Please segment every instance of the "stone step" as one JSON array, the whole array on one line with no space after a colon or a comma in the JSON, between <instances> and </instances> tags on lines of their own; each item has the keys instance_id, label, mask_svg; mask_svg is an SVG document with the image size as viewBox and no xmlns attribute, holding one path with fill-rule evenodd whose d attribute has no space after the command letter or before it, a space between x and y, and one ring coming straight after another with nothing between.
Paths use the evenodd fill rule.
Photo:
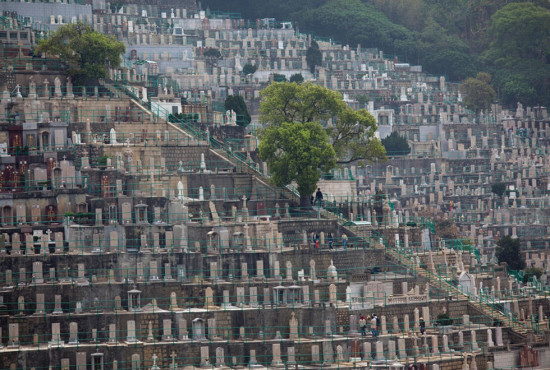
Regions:
<instances>
[{"instance_id":1,"label":"stone step","mask_svg":"<svg viewBox=\"0 0 550 370\"><path fill-rule=\"evenodd\" d=\"M512 320L507 316L500 312L493 309L488 305L478 302L469 300L470 304L486 315L494 319L497 319L505 324L505 326L510 327L515 332L521 335L525 335L529 332L525 327L517 322ZM430 272L429 276L427 271L401 255L396 251L390 248L387 248L388 254L402 264L416 271L417 275L427 278L427 280L431 280L430 278L436 275ZM467 299L469 298L465 295L456 287L443 280L439 276L439 287L452 294L456 294ZM545 340L543 337L540 342Z\"/></svg>"}]
</instances>

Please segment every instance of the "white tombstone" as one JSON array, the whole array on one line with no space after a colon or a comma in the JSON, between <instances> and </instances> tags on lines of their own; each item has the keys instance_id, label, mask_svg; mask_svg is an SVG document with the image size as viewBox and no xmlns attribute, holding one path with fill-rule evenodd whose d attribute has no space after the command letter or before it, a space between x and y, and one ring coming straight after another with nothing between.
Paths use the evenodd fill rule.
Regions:
<instances>
[{"instance_id":1,"label":"white tombstone","mask_svg":"<svg viewBox=\"0 0 550 370\"><path fill-rule=\"evenodd\" d=\"M497 326L495 329L496 345L497 346L503 346L502 328Z\"/></svg>"},{"instance_id":2,"label":"white tombstone","mask_svg":"<svg viewBox=\"0 0 550 370\"><path fill-rule=\"evenodd\" d=\"M383 343L382 341L377 341L376 344L376 354L375 361L380 362L385 362L386 360L384 356Z\"/></svg>"},{"instance_id":3,"label":"white tombstone","mask_svg":"<svg viewBox=\"0 0 550 370\"><path fill-rule=\"evenodd\" d=\"M487 329L487 343L488 347L494 347L495 345L494 340L493 342L492 331L491 329Z\"/></svg>"},{"instance_id":4,"label":"white tombstone","mask_svg":"<svg viewBox=\"0 0 550 370\"><path fill-rule=\"evenodd\" d=\"M471 347L472 351L475 351L479 349L479 347L476 338L476 332L475 330L471 330Z\"/></svg>"},{"instance_id":5,"label":"white tombstone","mask_svg":"<svg viewBox=\"0 0 550 370\"><path fill-rule=\"evenodd\" d=\"M117 144L116 133L115 129L113 128L111 128L110 133L110 143L113 144Z\"/></svg>"}]
</instances>

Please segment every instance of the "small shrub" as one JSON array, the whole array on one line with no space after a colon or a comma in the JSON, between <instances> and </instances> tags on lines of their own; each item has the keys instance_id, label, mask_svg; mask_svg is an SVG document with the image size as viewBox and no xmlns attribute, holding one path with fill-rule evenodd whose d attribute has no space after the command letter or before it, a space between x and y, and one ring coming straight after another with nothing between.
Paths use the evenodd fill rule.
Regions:
<instances>
[{"instance_id":1,"label":"small shrub","mask_svg":"<svg viewBox=\"0 0 550 370\"><path fill-rule=\"evenodd\" d=\"M526 268L524 271L523 282L526 283L535 275L538 280L541 277L543 272L542 269L534 267L530 268Z\"/></svg>"},{"instance_id":2,"label":"small shrub","mask_svg":"<svg viewBox=\"0 0 550 370\"><path fill-rule=\"evenodd\" d=\"M273 80L276 82L286 82L286 76L282 74L277 74L276 72L273 76Z\"/></svg>"},{"instance_id":3,"label":"small shrub","mask_svg":"<svg viewBox=\"0 0 550 370\"><path fill-rule=\"evenodd\" d=\"M451 319L446 313L442 313L437 316L436 324L442 326L449 326L453 324L453 319Z\"/></svg>"},{"instance_id":4,"label":"small shrub","mask_svg":"<svg viewBox=\"0 0 550 370\"><path fill-rule=\"evenodd\" d=\"M101 168L102 167L107 165L107 159L110 157L105 155L98 158L98 164Z\"/></svg>"},{"instance_id":5,"label":"small shrub","mask_svg":"<svg viewBox=\"0 0 550 370\"><path fill-rule=\"evenodd\" d=\"M506 190L506 184L499 182L500 183L496 183L492 184L491 189L492 192L500 197L502 197Z\"/></svg>"},{"instance_id":6,"label":"small shrub","mask_svg":"<svg viewBox=\"0 0 550 370\"><path fill-rule=\"evenodd\" d=\"M297 73L299 74L294 74L290 76L290 80L288 81L293 82L300 83L304 82L304 79L301 73Z\"/></svg>"}]
</instances>

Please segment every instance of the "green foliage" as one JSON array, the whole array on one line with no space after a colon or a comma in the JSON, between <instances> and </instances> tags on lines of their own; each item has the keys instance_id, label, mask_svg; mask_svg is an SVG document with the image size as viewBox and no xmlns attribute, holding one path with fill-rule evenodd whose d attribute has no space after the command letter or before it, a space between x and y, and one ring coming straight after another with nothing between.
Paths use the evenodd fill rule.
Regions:
<instances>
[{"instance_id":1,"label":"green foliage","mask_svg":"<svg viewBox=\"0 0 550 370\"><path fill-rule=\"evenodd\" d=\"M222 58L222 55L219 49L215 48L206 48L203 52L203 56L206 63L210 68L212 68L216 66L218 61Z\"/></svg>"},{"instance_id":2,"label":"green foliage","mask_svg":"<svg viewBox=\"0 0 550 370\"><path fill-rule=\"evenodd\" d=\"M257 71L258 67L257 65L253 65L250 63L248 63L243 66L243 71L242 71L244 75L254 74Z\"/></svg>"},{"instance_id":3,"label":"green foliage","mask_svg":"<svg viewBox=\"0 0 550 370\"><path fill-rule=\"evenodd\" d=\"M238 95L229 95L226 99L224 104L225 110L233 110L237 115L237 124L240 126L247 126L251 121L251 117L249 113L245 102L242 96Z\"/></svg>"},{"instance_id":4,"label":"green foliage","mask_svg":"<svg viewBox=\"0 0 550 370\"><path fill-rule=\"evenodd\" d=\"M327 131L337 154L339 164L348 164L357 161L360 166L364 165L364 161L371 161L375 159L386 160L386 151L380 140L374 136L377 127L375 119L367 110L363 109L355 111L346 105L342 111L338 112L334 117L332 126L327 127Z\"/></svg>"},{"instance_id":5,"label":"green foliage","mask_svg":"<svg viewBox=\"0 0 550 370\"><path fill-rule=\"evenodd\" d=\"M476 69L476 58L467 51L462 51L448 47L444 47L440 49L436 46L429 44L428 48L424 51L424 55L422 59L423 68L433 74L439 74L448 76L451 81L458 81L474 74Z\"/></svg>"},{"instance_id":6,"label":"green foliage","mask_svg":"<svg viewBox=\"0 0 550 370\"><path fill-rule=\"evenodd\" d=\"M425 22L424 28L418 36L417 50L420 55L420 61L425 69L432 73L447 75L452 81L461 80L474 74L476 61L474 57L470 54L470 49L468 45L456 35L449 34L446 29L433 19L429 18Z\"/></svg>"},{"instance_id":7,"label":"green foliage","mask_svg":"<svg viewBox=\"0 0 550 370\"><path fill-rule=\"evenodd\" d=\"M536 6L531 3L526 2L524 3L512 3L505 6L494 14L491 18L491 23L488 31L492 40L490 47L487 51L487 55L494 63L509 63L509 58L518 57L524 59L536 59L546 62L546 58L550 53L550 11L541 7Z\"/></svg>"},{"instance_id":8,"label":"green foliage","mask_svg":"<svg viewBox=\"0 0 550 370\"><path fill-rule=\"evenodd\" d=\"M436 321L436 325L443 326L448 326L452 325L454 320L447 315L449 314L443 313L442 313L438 315Z\"/></svg>"},{"instance_id":9,"label":"green foliage","mask_svg":"<svg viewBox=\"0 0 550 370\"><path fill-rule=\"evenodd\" d=\"M276 82L286 82L286 76L283 74L274 73L273 76L273 81Z\"/></svg>"},{"instance_id":10,"label":"green foliage","mask_svg":"<svg viewBox=\"0 0 550 370\"><path fill-rule=\"evenodd\" d=\"M524 269L526 265L525 260L521 252L521 247L519 239L514 239L509 236L504 236L497 242L496 255L499 262L506 262L511 270L520 270Z\"/></svg>"},{"instance_id":11,"label":"green foliage","mask_svg":"<svg viewBox=\"0 0 550 370\"><path fill-rule=\"evenodd\" d=\"M275 124L280 124L283 122L299 122L324 121L329 119L333 113L339 112L345 108L345 104L342 100L342 96L339 93L311 83L298 84L294 83L273 83L260 92L262 99L260 107L260 121L264 123Z\"/></svg>"},{"instance_id":12,"label":"green foliage","mask_svg":"<svg viewBox=\"0 0 550 370\"><path fill-rule=\"evenodd\" d=\"M473 76L480 70L489 71L493 76L493 86L498 91L501 102L512 106L518 101L531 105L550 105L550 64L548 59L549 31L548 11L550 4L547 0L533 0L528 3L511 2L507 0L456 0L452 1L430 0L283 0L276 1L257 0L202 0L202 6L229 11L238 11L250 19L269 17L292 20L300 24L300 30L324 37L329 37L343 44L378 48L389 54L399 55L399 60L422 65L424 70L433 74L444 74L450 81L461 81Z\"/></svg>"},{"instance_id":13,"label":"green foliage","mask_svg":"<svg viewBox=\"0 0 550 370\"><path fill-rule=\"evenodd\" d=\"M307 49L306 54L306 61L311 73L314 74L315 72L315 67L318 66L322 65L322 54L319 48L318 44L314 39L311 43L310 47Z\"/></svg>"},{"instance_id":14,"label":"green foliage","mask_svg":"<svg viewBox=\"0 0 550 370\"><path fill-rule=\"evenodd\" d=\"M110 6L111 12L115 14L119 12L119 11L122 7L126 6L126 2L121 0L115 0L110 2Z\"/></svg>"},{"instance_id":15,"label":"green foliage","mask_svg":"<svg viewBox=\"0 0 550 370\"><path fill-rule=\"evenodd\" d=\"M489 47L483 54L484 61L495 71L495 85L500 89L503 103L513 105L518 101L528 105L543 104L547 105L550 101L550 11L531 3L511 3L499 10L492 16L488 34L491 41Z\"/></svg>"},{"instance_id":16,"label":"green foliage","mask_svg":"<svg viewBox=\"0 0 550 370\"><path fill-rule=\"evenodd\" d=\"M503 103L509 106L513 106L515 102L521 102L526 105L536 105L539 99L538 98L539 95L536 88L530 83L528 78L519 74L514 74L511 72L512 74L508 75L504 82L498 83L501 88L501 98Z\"/></svg>"},{"instance_id":17,"label":"green foliage","mask_svg":"<svg viewBox=\"0 0 550 370\"><path fill-rule=\"evenodd\" d=\"M405 1L401 0L372 0L373 5L379 10L383 12L393 23L401 23L408 28L413 30L420 31L422 30L426 19L425 14L425 3L421 0L409 0Z\"/></svg>"},{"instance_id":18,"label":"green foliage","mask_svg":"<svg viewBox=\"0 0 550 370\"><path fill-rule=\"evenodd\" d=\"M262 160L267 162L269 170L272 174L271 181L278 186L283 186L296 181L300 195L309 197L315 190L317 182L320 178L322 173L330 171L335 165L335 152L328 140L328 136L319 123L315 122L284 122L279 125L269 125L262 133L259 148L259 153Z\"/></svg>"},{"instance_id":19,"label":"green foliage","mask_svg":"<svg viewBox=\"0 0 550 370\"><path fill-rule=\"evenodd\" d=\"M526 283L530 281L533 276L535 276L538 280L542 276L543 270L539 268L533 267L529 268L526 268L524 271L523 282Z\"/></svg>"},{"instance_id":20,"label":"green foliage","mask_svg":"<svg viewBox=\"0 0 550 370\"><path fill-rule=\"evenodd\" d=\"M214 59L220 59L221 57L221 53L219 49L215 48L208 48L204 51L203 55L205 58Z\"/></svg>"},{"instance_id":21,"label":"green foliage","mask_svg":"<svg viewBox=\"0 0 550 370\"><path fill-rule=\"evenodd\" d=\"M108 157L110 156L104 155L98 158L98 166L103 167L107 165L107 159L111 157Z\"/></svg>"},{"instance_id":22,"label":"green foliage","mask_svg":"<svg viewBox=\"0 0 550 370\"><path fill-rule=\"evenodd\" d=\"M385 159L385 150L378 139L374 138L374 134L377 128L374 117L364 109L355 111L349 107L343 102L341 94L318 85L307 82L302 84L290 83L274 83L270 85L261 92L262 99L260 107L260 122L272 125L279 125L285 122L297 122L301 123L314 122L324 123L332 118L332 126L326 126L326 131L337 154L338 162L342 164L360 160L371 160L375 158Z\"/></svg>"},{"instance_id":23,"label":"green foliage","mask_svg":"<svg viewBox=\"0 0 550 370\"><path fill-rule=\"evenodd\" d=\"M405 155L409 154L411 150L409 145L405 137L399 135L397 131L393 131L390 135L385 138L381 140L382 145L385 147L387 155L392 156Z\"/></svg>"},{"instance_id":24,"label":"green foliage","mask_svg":"<svg viewBox=\"0 0 550 370\"><path fill-rule=\"evenodd\" d=\"M465 106L478 114L482 110L490 109L491 104L493 104L496 98L496 94L490 83L491 78L489 74L482 72L477 74L476 78L468 78L461 83L460 90L465 96L463 100Z\"/></svg>"},{"instance_id":25,"label":"green foliage","mask_svg":"<svg viewBox=\"0 0 550 370\"><path fill-rule=\"evenodd\" d=\"M501 197L503 196L506 190L506 184L501 182L499 182L491 185L491 192Z\"/></svg>"},{"instance_id":26,"label":"green foliage","mask_svg":"<svg viewBox=\"0 0 550 370\"><path fill-rule=\"evenodd\" d=\"M367 94L359 94L355 97L358 103L365 108L367 107L368 103L370 100Z\"/></svg>"},{"instance_id":27,"label":"green foliage","mask_svg":"<svg viewBox=\"0 0 550 370\"><path fill-rule=\"evenodd\" d=\"M295 15L302 27L319 35L333 38L343 43L353 45L360 43L362 47L373 47L382 49L386 53L399 55L399 59L415 63L421 63L429 72L447 74L451 80L460 80L472 74L475 69L475 59L470 54L470 47L456 35L450 33L430 18L422 17L414 20L411 14L410 23L417 23L412 30L402 25L390 21L384 13L377 8L373 1L347 0L326 0L321 7L311 8ZM424 8L419 4L416 9L410 8L413 13L425 12ZM401 2L404 7L408 7L409 1Z\"/></svg>"},{"instance_id":28,"label":"green foliage","mask_svg":"<svg viewBox=\"0 0 550 370\"><path fill-rule=\"evenodd\" d=\"M404 27L393 24L385 15L369 4L364 3L359 0L327 0L322 6L308 9L302 13L300 24L307 29L323 36L333 37L343 43L352 44L360 43L364 47L378 47L389 53L396 53L396 39L406 43L413 41L411 33Z\"/></svg>"},{"instance_id":29,"label":"green foliage","mask_svg":"<svg viewBox=\"0 0 550 370\"><path fill-rule=\"evenodd\" d=\"M304 82L304 79L301 73L297 73L299 74L295 74L291 75L289 81L291 82L300 83Z\"/></svg>"},{"instance_id":30,"label":"green foliage","mask_svg":"<svg viewBox=\"0 0 550 370\"><path fill-rule=\"evenodd\" d=\"M125 47L123 43L110 36L94 31L89 25L82 23L64 25L60 27L52 34L47 38L40 40L35 54L44 53L51 55L56 55L68 64L70 74L76 84L84 84L87 79L107 78L107 64L112 68L118 68L122 61L121 56L125 51Z\"/></svg>"}]
</instances>

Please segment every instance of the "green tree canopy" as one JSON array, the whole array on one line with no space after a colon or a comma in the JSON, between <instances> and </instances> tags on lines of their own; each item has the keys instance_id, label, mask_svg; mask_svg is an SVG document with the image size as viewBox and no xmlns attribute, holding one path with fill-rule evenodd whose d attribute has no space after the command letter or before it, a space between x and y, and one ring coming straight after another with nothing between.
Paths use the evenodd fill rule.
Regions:
<instances>
[{"instance_id":1,"label":"green tree canopy","mask_svg":"<svg viewBox=\"0 0 550 370\"><path fill-rule=\"evenodd\" d=\"M110 36L94 31L89 25L80 22L75 24L69 24L61 26L52 34L48 38L40 40L35 53L43 53L57 56L67 63L69 68L69 73L76 84L84 84L87 79L107 78L107 64L112 68L118 68L122 61L121 56L125 51L125 47L123 43Z\"/></svg>"},{"instance_id":2,"label":"green tree canopy","mask_svg":"<svg viewBox=\"0 0 550 370\"><path fill-rule=\"evenodd\" d=\"M497 85L501 86L501 98L503 103L509 106L513 106L517 102L521 102L526 105L536 105L539 101L539 94L535 85L531 84L529 80L531 80L524 75L520 74L514 74L511 72L513 74L509 74Z\"/></svg>"},{"instance_id":3,"label":"green tree canopy","mask_svg":"<svg viewBox=\"0 0 550 370\"><path fill-rule=\"evenodd\" d=\"M286 82L286 76L283 74L274 73L273 76L273 81L276 82Z\"/></svg>"},{"instance_id":4,"label":"green tree canopy","mask_svg":"<svg viewBox=\"0 0 550 370\"><path fill-rule=\"evenodd\" d=\"M499 262L506 262L512 270L520 270L524 269L526 265L525 260L521 252L520 239L514 239L509 236L504 236L497 242L496 255Z\"/></svg>"},{"instance_id":5,"label":"green tree canopy","mask_svg":"<svg viewBox=\"0 0 550 370\"><path fill-rule=\"evenodd\" d=\"M220 59L222 55L218 48L208 48L204 51L203 55L204 57L214 59Z\"/></svg>"},{"instance_id":6,"label":"green tree canopy","mask_svg":"<svg viewBox=\"0 0 550 370\"><path fill-rule=\"evenodd\" d=\"M237 115L237 124L240 126L246 126L250 123L251 119L248 109L244 100L242 96L238 95L229 95L226 99L224 104L225 110L233 110Z\"/></svg>"},{"instance_id":7,"label":"green tree canopy","mask_svg":"<svg viewBox=\"0 0 550 370\"><path fill-rule=\"evenodd\" d=\"M318 85L307 82L302 84L290 83L274 83L270 85L261 92L260 117L261 122L270 125L279 125L284 122L320 122L326 125L325 129L336 152L338 163L345 164L360 160L371 160L375 158L385 159L385 150L379 140L373 137L377 127L374 117L364 109L355 111L344 102L340 93L330 90Z\"/></svg>"},{"instance_id":8,"label":"green tree canopy","mask_svg":"<svg viewBox=\"0 0 550 370\"><path fill-rule=\"evenodd\" d=\"M379 139L374 136L377 128L376 122L374 118L367 110L363 109L355 111L351 108L345 105L344 109L336 114L333 118L333 123L326 128L336 153L339 164L348 164L359 160L361 166L364 161L371 161L375 159L386 160L386 151Z\"/></svg>"},{"instance_id":9,"label":"green tree canopy","mask_svg":"<svg viewBox=\"0 0 550 370\"><path fill-rule=\"evenodd\" d=\"M501 197L503 196L506 190L506 184L501 182L499 182L491 185L491 192Z\"/></svg>"},{"instance_id":10,"label":"green tree canopy","mask_svg":"<svg viewBox=\"0 0 550 370\"><path fill-rule=\"evenodd\" d=\"M267 162L270 171L272 175L271 180L276 186L284 186L296 180L301 200L301 205L309 205L309 197L315 191L317 182L320 178L323 172L328 172L336 165L334 148L329 144L327 133L318 122L283 122L278 125L270 125L263 131L259 147L259 153L262 160Z\"/></svg>"},{"instance_id":11,"label":"green tree canopy","mask_svg":"<svg viewBox=\"0 0 550 370\"><path fill-rule=\"evenodd\" d=\"M316 66L320 66L322 63L322 54L319 48L318 44L314 39L311 43L310 47L307 49L306 54L306 62L310 69L310 71L313 75L315 72L315 68Z\"/></svg>"},{"instance_id":12,"label":"green tree canopy","mask_svg":"<svg viewBox=\"0 0 550 370\"><path fill-rule=\"evenodd\" d=\"M250 63L248 63L243 66L243 74L246 75L252 74L256 72L258 67L256 66L258 65L253 65Z\"/></svg>"},{"instance_id":13,"label":"green tree canopy","mask_svg":"<svg viewBox=\"0 0 550 370\"><path fill-rule=\"evenodd\" d=\"M290 76L289 82L301 83L304 82L304 79L301 73L297 73L299 74L294 74Z\"/></svg>"},{"instance_id":14,"label":"green tree canopy","mask_svg":"<svg viewBox=\"0 0 550 370\"><path fill-rule=\"evenodd\" d=\"M210 47L211 48L206 48L203 53L203 56L207 65L212 68L217 65L217 63L222 57L222 55L219 49Z\"/></svg>"},{"instance_id":15,"label":"green tree canopy","mask_svg":"<svg viewBox=\"0 0 550 370\"><path fill-rule=\"evenodd\" d=\"M488 32L488 36L491 41L489 46L483 54L484 61L493 69L495 76L495 86L499 88L503 103L514 106L517 101L530 105L550 103L550 11L532 3L510 3L493 14Z\"/></svg>"},{"instance_id":16,"label":"green tree canopy","mask_svg":"<svg viewBox=\"0 0 550 370\"><path fill-rule=\"evenodd\" d=\"M392 156L405 155L409 154L411 150L409 145L405 137L401 136L397 131L393 131L390 135L385 138L381 140L382 145L385 147L387 155Z\"/></svg>"},{"instance_id":17,"label":"green tree canopy","mask_svg":"<svg viewBox=\"0 0 550 370\"><path fill-rule=\"evenodd\" d=\"M426 19L425 14L425 5L422 0L410 0L406 1L396 0L373 0L372 2L376 7L387 15L389 19L396 23L403 23L408 28L418 31L422 30L424 23Z\"/></svg>"},{"instance_id":18,"label":"green tree canopy","mask_svg":"<svg viewBox=\"0 0 550 370\"><path fill-rule=\"evenodd\" d=\"M368 102L370 101L369 96L366 94L359 94L355 96L355 97L357 101L360 105L361 106L365 108L368 106Z\"/></svg>"},{"instance_id":19,"label":"green tree canopy","mask_svg":"<svg viewBox=\"0 0 550 370\"><path fill-rule=\"evenodd\" d=\"M550 11L544 8L535 5L529 2L512 3L505 6L496 12L491 18L491 23L488 31L491 37L492 41L489 48L486 53L486 57L492 62L505 64L509 63L513 63L513 58L532 59L537 59L547 64L547 58L550 53Z\"/></svg>"},{"instance_id":20,"label":"green tree canopy","mask_svg":"<svg viewBox=\"0 0 550 370\"><path fill-rule=\"evenodd\" d=\"M465 95L463 99L464 105L478 114L482 110L490 108L491 104L493 104L496 98L496 92L490 84L491 78L489 74L480 71L475 78L471 77L463 81L459 87L460 91Z\"/></svg>"}]
</instances>

